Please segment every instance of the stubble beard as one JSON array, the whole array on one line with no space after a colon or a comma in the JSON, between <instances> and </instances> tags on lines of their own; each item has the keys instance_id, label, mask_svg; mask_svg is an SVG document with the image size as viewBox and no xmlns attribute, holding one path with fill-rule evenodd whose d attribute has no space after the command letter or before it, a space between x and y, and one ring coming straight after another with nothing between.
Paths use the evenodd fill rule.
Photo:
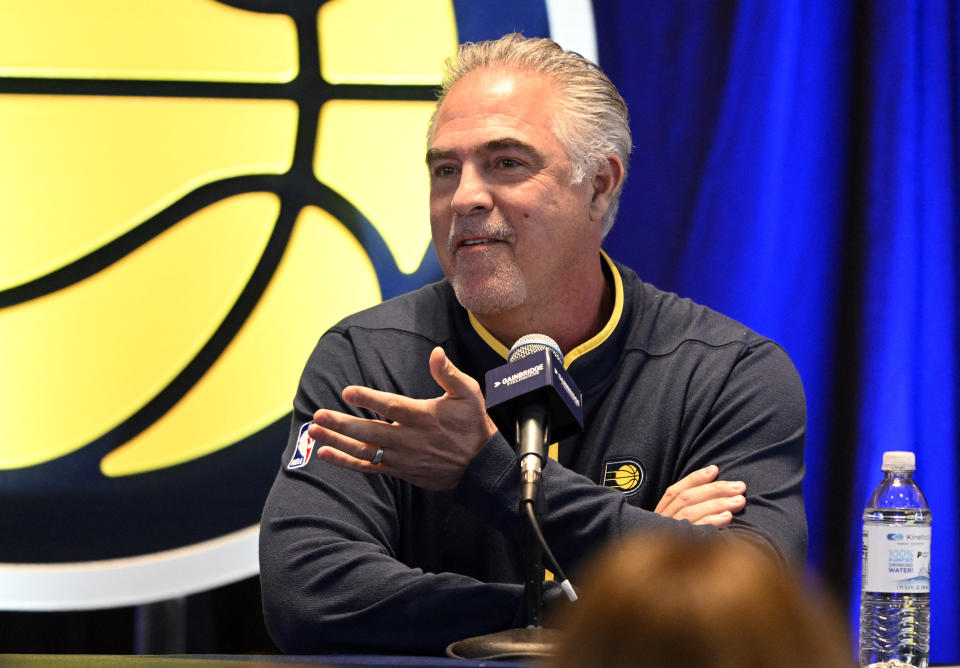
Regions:
<instances>
[{"instance_id":1,"label":"stubble beard","mask_svg":"<svg viewBox=\"0 0 960 668\"><path fill-rule=\"evenodd\" d=\"M495 315L509 311L522 305L527 300L527 283L511 246L506 246L485 256L458 257L453 228L447 247L451 255L451 266L446 273L460 305L477 315ZM515 233L509 225L497 222L492 225L488 222L484 227L483 233L494 238L498 238L510 243L515 241ZM479 230L471 233L480 234Z\"/></svg>"},{"instance_id":2,"label":"stubble beard","mask_svg":"<svg viewBox=\"0 0 960 668\"><path fill-rule=\"evenodd\" d=\"M506 312L518 307L526 301L527 287L523 276L515 262L506 263L486 270L468 269L457 269L455 261L455 268L449 279L458 300L463 307L478 315L494 315Z\"/></svg>"}]
</instances>

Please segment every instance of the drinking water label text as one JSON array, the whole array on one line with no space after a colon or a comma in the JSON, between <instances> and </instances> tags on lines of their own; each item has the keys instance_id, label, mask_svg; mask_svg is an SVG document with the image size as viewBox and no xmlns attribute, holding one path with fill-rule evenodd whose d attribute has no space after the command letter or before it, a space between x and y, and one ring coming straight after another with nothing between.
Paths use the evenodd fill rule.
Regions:
<instances>
[{"instance_id":1,"label":"drinking water label text","mask_svg":"<svg viewBox=\"0 0 960 668\"><path fill-rule=\"evenodd\" d=\"M886 593L930 593L930 560L931 526L908 526L898 527L865 525L863 529L863 590Z\"/></svg>"}]
</instances>

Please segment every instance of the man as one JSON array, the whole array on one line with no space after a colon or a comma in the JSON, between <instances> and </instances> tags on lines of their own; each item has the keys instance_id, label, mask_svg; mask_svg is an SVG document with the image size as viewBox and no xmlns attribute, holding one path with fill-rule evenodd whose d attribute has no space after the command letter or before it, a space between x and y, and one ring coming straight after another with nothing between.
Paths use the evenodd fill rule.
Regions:
<instances>
[{"instance_id":1,"label":"man","mask_svg":"<svg viewBox=\"0 0 960 668\"><path fill-rule=\"evenodd\" d=\"M613 85L594 65L547 40L510 35L494 42L463 46L448 70L429 134L430 203L433 244L447 279L349 317L324 334L307 364L296 398L292 432L279 474L264 511L261 533L261 566L266 622L277 644L287 652L367 651L437 653L453 641L523 624L519 466L515 453L486 414L479 381L487 370L503 364L510 344L524 334L542 333L556 340L583 395L585 429L552 449L542 480L548 507L541 526L559 562L569 572L603 545L637 531L724 532L764 546L792 563L802 563L807 538L801 494L805 410L799 378L781 348L718 314L646 284L601 252L601 240L613 220L630 150L626 107ZM560 593L552 581L545 589L547 605Z\"/></svg>"}]
</instances>

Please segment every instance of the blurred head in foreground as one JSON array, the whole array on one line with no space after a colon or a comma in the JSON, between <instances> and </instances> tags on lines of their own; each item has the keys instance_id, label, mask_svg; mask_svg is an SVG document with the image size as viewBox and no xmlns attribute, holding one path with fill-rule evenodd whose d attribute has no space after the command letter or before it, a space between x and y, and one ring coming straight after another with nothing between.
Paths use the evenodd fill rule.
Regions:
<instances>
[{"instance_id":1,"label":"blurred head in foreground","mask_svg":"<svg viewBox=\"0 0 960 668\"><path fill-rule=\"evenodd\" d=\"M741 540L719 539L711 540L645 535L631 538L614 549L606 551L580 576L582 599L568 607L558 621L564 637L550 668L628 667L659 668L809 668L853 665L853 655L847 640L846 623L831 602L816 588L807 587L761 550Z\"/></svg>"}]
</instances>

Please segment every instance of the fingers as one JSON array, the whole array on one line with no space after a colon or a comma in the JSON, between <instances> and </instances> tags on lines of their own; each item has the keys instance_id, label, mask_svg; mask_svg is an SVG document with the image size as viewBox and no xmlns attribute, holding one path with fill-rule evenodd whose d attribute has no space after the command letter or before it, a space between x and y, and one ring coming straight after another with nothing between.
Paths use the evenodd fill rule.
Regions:
<instances>
[{"instance_id":1,"label":"fingers","mask_svg":"<svg viewBox=\"0 0 960 668\"><path fill-rule=\"evenodd\" d=\"M699 525L703 525L724 526L730 524L733 518L733 514L729 511L725 511L716 515L710 515L699 520L693 523Z\"/></svg>"},{"instance_id":2,"label":"fingers","mask_svg":"<svg viewBox=\"0 0 960 668\"><path fill-rule=\"evenodd\" d=\"M347 386L342 393L343 399L352 405L370 410L394 422L413 423L423 415L423 402L400 395L360 386ZM431 353L429 363L432 376L451 399L476 398L480 407L484 404L479 385L475 380L458 369L446 356L442 348L436 346Z\"/></svg>"},{"instance_id":3,"label":"fingers","mask_svg":"<svg viewBox=\"0 0 960 668\"><path fill-rule=\"evenodd\" d=\"M738 495L729 498L717 499L683 508L675 514L674 518L689 521L694 524L711 524L717 526L728 524L733 520L733 514L742 510L746 502L744 496Z\"/></svg>"},{"instance_id":4,"label":"fingers","mask_svg":"<svg viewBox=\"0 0 960 668\"><path fill-rule=\"evenodd\" d=\"M381 456L381 461L374 463L378 452L382 446L376 445L345 435L349 428L343 425L353 424L355 429L358 425L363 428L362 422L372 429L378 426L388 429L393 426L380 421L363 419L330 411L317 411L314 423L308 428L308 432L318 443L316 457L323 461L345 468L366 473L392 474L393 468L386 460L386 449Z\"/></svg>"},{"instance_id":5,"label":"fingers","mask_svg":"<svg viewBox=\"0 0 960 668\"><path fill-rule=\"evenodd\" d=\"M354 406L370 410L394 422L410 422L423 410L418 406L421 403L404 396L360 386L348 386L342 392L343 399L348 403ZM366 421L376 424L383 424L378 421ZM315 419L324 411L319 411L315 415Z\"/></svg>"},{"instance_id":6,"label":"fingers","mask_svg":"<svg viewBox=\"0 0 960 668\"><path fill-rule=\"evenodd\" d=\"M710 466L693 473L668 488L655 511L659 514L677 519L687 520L695 524L725 525L732 521L733 514L742 510L746 503L745 497L746 485L741 481L717 481L718 470L716 466Z\"/></svg>"},{"instance_id":7,"label":"fingers","mask_svg":"<svg viewBox=\"0 0 960 668\"><path fill-rule=\"evenodd\" d=\"M685 491L708 483L714 480L717 476L719 471L717 466L711 465L700 470L695 471L671 486L666 490L655 511L660 514L664 514L668 506L675 501L678 496Z\"/></svg>"},{"instance_id":8,"label":"fingers","mask_svg":"<svg viewBox=\"0 0 960 668\"><path fill-rule=\"evenodd\" d=\"M351 457L367 461L372 460L379 446L370 444L383 442L385 432L381 432L378 439L377 427L390 427L385 422L362 419L331 411L321 410L315 415L314 422L308 429L308 434L320 444L333 447Z\"/></svg>"},{"instance_id":9,"label":"fingers","mask_svg":"<svg viewBox=\"0 0 960 668\"><path fill-rule=\"evenodd\" d=\"M459 370L447 357L444 350L438 346L433 349L430 356L429 363L431 374L436 382L450 395L457 398L480 394L480 387L476 380Z\"/></svg>"},{"instance_id":10,"label":"fingers","mask_svg":"<svg viewBox=\"0 0 960 668\"><path fill-rule=\"evenodd\" d=\"M372 446L358 458L334 447L324 445L318 448L315 456L320 460L344 468L368 474L376 474L395 475L396 467L390 465L386 458L390 456L385 453L382 461L376 465L366 458L367 453L372 458L376 453L377 448Z\"/></svg>"},{"instance_id":11,"label":"fingers","mask_svg":"<svg viewBox=\"0 0 960 668\"><path fill-rule=\"evenodd\" d=\"M386 420L367 419L335 410L321 409L316 412L309 432L323 447L318 447L317 456L327 462L357 471L389 474L428 489L453 489L466 467L496 431L496 427L485 411L484 399L478 382L455 367L440 347L431 351L429 362L431 375L445 392L441 397L417 399L360 386L349 386L342 391L344 401L354 406L372 411ZM377 467L371 461L381 446L385 452L383 461Z\"/></svg>"},{"instance_id":12,"label":"fingers","mask_svg":"<svg viewBox=\"0 0 960 668\"><path fill-rule=\"evenodd\" d=\"M744 508L746 501L744 495L736 495L728 497L718 498L679 507L673 507L659 514L679 520L686 520L694 524L706 524L721 525L730 523L734 513L738 512Z\"/></svg>"},{"instance_id":13,"label":"fingers","mask_svg":"<svg viewBox=\"0 0 960 668\"><path fill-rule=\"evenodd\" d=\"M682 491L673 498L659 513L666 516L694 521L707 514L728 510L740 510L743 506L743 494L746 485L738 481L717 481Z\"/></svg>"}]
</instances>

